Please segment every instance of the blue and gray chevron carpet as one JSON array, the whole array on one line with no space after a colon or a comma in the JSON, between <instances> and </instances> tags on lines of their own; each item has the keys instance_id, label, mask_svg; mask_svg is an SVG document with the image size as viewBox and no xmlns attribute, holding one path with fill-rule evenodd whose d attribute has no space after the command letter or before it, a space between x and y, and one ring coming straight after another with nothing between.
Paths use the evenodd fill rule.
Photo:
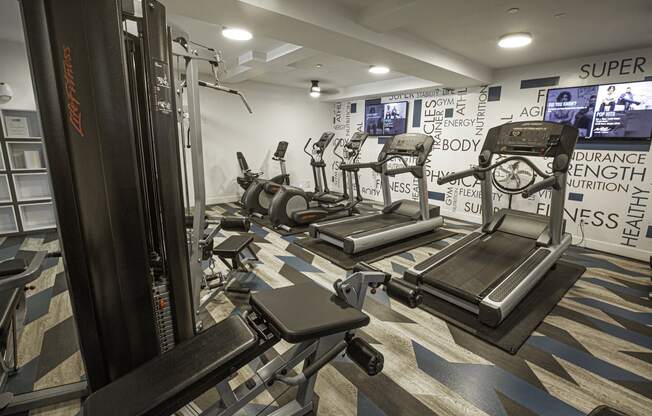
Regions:
<instances>
[{"instance_id":1,"label":"blue and gray chevron carpet","mask_svg":"<svg viewBox=\"0 0 652 416\"><path fill-rule=\"evenodd\" d=\"M410 416L443 415L477 415L506 416L526 415L575 416L585 415L598 405L607 404L632 416L652 414L652 302L648 299L651 271L646 263L633 261L572 246L565 256L569 260L587 266L587 271L515 355L508 354L421 310L413 310L380 296L368 297L365 310L373 319L361 334L385 355L385 368L379 376L368 378L353 364L344 360L336 361L321 372L316 385L319 402L319 415ZM27 322L22 336L19 357L22 370L11 382L10 388L17 392L83 379L83 367L75 339L75 331L61 263L53 260L28 295ZM329 288L335 280L347 273L329 262L293 244L302 235L282 237L270 230L253 225L251 230L255 235L254 248L261 261L250 275L247 285L259 291L310 280ZM446 227L462 234L379 261L375 265L398 276L407 268L436 252L471 230L474 225L447 219ZM0 241L0 258L12 257L18 250L57 249L56 236L20 238ZM233 311L235 302L220 294L208 306L203 319L219 321ZM285 401L273 391L257 399L247 410L247 414L266 414ZM34 414L77 415L79 403L71 403ZM220 204L209 209L209 215L234 214L236 205ZM215 392L209 391L195 402L200 408L215 399ZM217 242L231 234L222 231Z\"/></svg>"}]
</instances>

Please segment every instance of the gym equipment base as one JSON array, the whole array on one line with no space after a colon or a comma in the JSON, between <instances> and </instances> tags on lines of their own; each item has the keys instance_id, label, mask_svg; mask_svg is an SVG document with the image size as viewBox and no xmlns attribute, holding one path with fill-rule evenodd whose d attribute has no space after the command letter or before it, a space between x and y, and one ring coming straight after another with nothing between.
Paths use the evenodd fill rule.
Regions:
<instances>
[{"instance_id":1,"label":"gym equipment base","mask_svg":"<svg viewBox=\"0 0 652 416\"><path fill-rule=\"evenodd\" d=\"M439 298L423 293L424 297L421 308L436 316L485 341L511 354L516 354L521 346L529 337L586 270L585 267L563 260L558 260L555 268L550 270L500 325L495 328L482 324L474 314Z\"/></svg>"},{"instance_id":2,"label":"gym equipment base","mask_svg":"<svg viewBox=\"0 0 652 416\"><path fill-rule=\"evenodd\" d=\"M320 239L311 238L297 239L294 243L330 261L341 268L349 270L353 268L356 263L361 262L372 263L391 256L435 242L456 235L458 233L440 228L433 232L426 233L419 236L409 238L390 244L352 255L344 253L341 248L332 245Z\"/></svg>"},{"instance_id":3,"label":"gym equipment base","mask_svg":"<svg viewBox=\"0 0 652 416\"><path fill-rule=\"evenodd\" d=\"M295 226L289 231L279 228L275 228L270 221L268 216L264 216L263 219L252 215L250 218L251 221L257 225L271 230L277 233L282 236L294 235L304 233L309 231L310 224Z\"/></svg>"},{"instance_id":4,"label":"gym equipment base","mask_svg":"<svg viewBox=\"0 0 652 416\"><path fill-rule=\"evenodd\" d=\"M615 409L605 405L603 405L596 408L587 415L590 416L628 416L628 415Z\"/></svg>"},{"instance_id":5,"label":"gym equipment base","mask_svg":"<svg viewBox=\"0 0 652 416\"><path fill-rule=\"evenodd\" d=\"M308 232L311 224L293 226L290 232L281 228L275 228L267 215L262 217L262 218L252 215L248 218L254 223L259 226L267 228L282 236L296 235ZM357 207L361 214L366 214L379 211L367 203L364 202L357 205ZM247 213L242 210L238 211L238 215L247 216ZM323 220L326 221L335 218L328 218Z\"/></svg>"}]
</instances>

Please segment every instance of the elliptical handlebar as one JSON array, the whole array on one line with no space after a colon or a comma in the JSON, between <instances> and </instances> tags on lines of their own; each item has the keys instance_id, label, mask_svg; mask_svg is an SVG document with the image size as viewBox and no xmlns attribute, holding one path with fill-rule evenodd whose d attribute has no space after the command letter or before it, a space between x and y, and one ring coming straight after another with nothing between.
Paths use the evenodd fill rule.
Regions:
<instances>
[{"instance_id":1,"label":"elliptical handlebar","mask_svg":"<svg viewBox=\"0 0 652 416\"><path fill-rule=\"evenodd\" d=\"M340 155L336 152L339 147L340 147L341 143L342 142L338 142L333 149L333 154L342 161L341 162L340 166L341 165L345 163L345 161L344 157Z\"/></svg>"},{"instance_id":2,"label":"elliptical handlebar","mask_svg":"<svg viewBox=\"0 0 652 416\"><path fill-rule=\"evenodd\" d=\"M311 159L311 160L315 161L314 160L313 154L307 151L307 149L312 140L312 138L309 138L305 145L303 149L303 152L307 154Z\"/></svg>"}]
</instances>

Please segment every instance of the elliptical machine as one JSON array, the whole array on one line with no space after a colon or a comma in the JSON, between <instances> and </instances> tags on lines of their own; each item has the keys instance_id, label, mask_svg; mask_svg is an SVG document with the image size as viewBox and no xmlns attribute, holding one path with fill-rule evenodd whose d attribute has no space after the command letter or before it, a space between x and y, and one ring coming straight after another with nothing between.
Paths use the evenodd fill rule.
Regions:
<instances>
[{"instance_id":1,"label":"elliptical machine","mask_svg":"<svg viewBox=\"0 0 652 416\"><path fill-rule=\"evenodd\" d=\"M334 219L352 215L357 213L356 205L363 200L360 191L358 171L346 171L342 177L343 192L341 198L335 198L333 194L324 192L311 195L296 187L283 187L273 199L269 209L269 218L274 227L290 232L294 226L310 224L323 219ZM343 147L343 157L336 154L339 143L334 150L335 155L341 160L341 164L353 163L358 156L362 147L368 135L357 131ZM321 167L324 181L326 177L323 168L325 164L322 159L316 160L310 153L313 172L316 183L316 192L319 188L319 175L318 168ZM354 195L354 181L355 183L355 198Z\"/></svg>"},{"instance_id":2,"label":"elliptical machine","mask_svg":"<svg viewBox=\"0 0 652 416\"><path fill-rule=\"evenodd\" d=\"M288 144L286 141L280 141L274 154L272 160L279 162L281 174L275 176L270 179L259 179L263 172L251 172L241 152L237 152L238 161L245 177L248 171L250 175L256 175L252 179L241 198L241 202L247 212L251 215L261 217L267 214L271 201L282 185L290 185L289 176L286 171L284 156L287 150ZM241 187L246 179L242 177L238 177L238 182Z\"/></svg>"}]
</instances>

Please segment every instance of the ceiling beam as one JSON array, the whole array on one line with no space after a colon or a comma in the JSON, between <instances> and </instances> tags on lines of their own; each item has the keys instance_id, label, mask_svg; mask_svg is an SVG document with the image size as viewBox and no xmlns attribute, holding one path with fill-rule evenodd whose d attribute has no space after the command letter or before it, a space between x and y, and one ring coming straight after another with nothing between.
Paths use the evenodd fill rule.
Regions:
<instances>
[{"instance_id":1,"label":"ceiling beam","mask_svg":"<svg viewBox=\"0 0 652 416\"><path fill-rule=\"evenodd\" d=\"M397 78L355 85L348 87L340 88L336 94L322 94L320 100L326 102L331 102L344 101L356 99L362 99L368 97L376 97L399 92L407 92L417 90L422 90L436 87L441 85L436 83L413 77L407 76L405 77Z\"/></svg>"},{"instance_id":2,"label":"ceiling beam","mask_svg":"<svg viewBox=\"0 0 652 416\"><path fill-rule=\"evenodd\" d=\"M227 73L223 80L229 83L236 83L248 80L269 72L285 71L295 69L288 67L294 63L306 59L315 55L316 51L305 48L294 44L287 43L267 52L249 51L243 54L238 57L236 66L227 70Z\"/></svg>"},{"instance_id":3,"label":"ceiling beam","mask_svg":"<svg viewBox=\"0 0 652 416\"><path fill-rule=\"evenodd\" d=\"M355 21L349 11L329 2L318 2L299 0L270 1L266 0L195 0L191 2L180 0L164 0L169 12L188 16L200 20L232 26L242 26L252 29L254 35L278 39L330 54L370 64L383 64L398 72L451 87L486 84L492 82L492 72L490 68L428 42L393 33L382 33L370 29Z\"/></svg>"}]
</instances>

